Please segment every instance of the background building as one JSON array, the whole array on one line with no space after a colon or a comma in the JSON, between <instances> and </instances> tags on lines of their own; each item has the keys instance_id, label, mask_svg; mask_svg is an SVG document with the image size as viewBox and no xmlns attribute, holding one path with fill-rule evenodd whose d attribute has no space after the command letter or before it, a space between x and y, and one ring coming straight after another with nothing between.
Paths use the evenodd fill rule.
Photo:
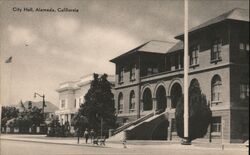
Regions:
<instances>
[{"instance_id":1,"label":"background building","mask_svg":"<svg viewBox=\"0 0 250 155\"><path fill-rule=\"evenodd\" d=\"M45 120L48 119L49 119L54 115L56 110L58 110L58 107L52 103L48 101L45 101L45 105L46 105L44 108L44 112ZM24 108L28 109L29 105L29 103L30 101L25 101L22 106L21 102L18 103L16 107L18 110L19 108L19 112L21 112L25 109ZM42 101L35 102L31 101L32 104L32 107L35 106L40 109L42 109L43 103Z\"/></svg>"},{"instance_id":2,"label":"background building","mask_svg":"<svg viewBox=\"0 0 250 155\"><path fill-rule=\"evenodd\" d=\"M206 96L212 111L212 121L206 137L215 140L222 140L225 142L241 142L249 138L249 37L249 10L239 9L234 9L189 30L189 58L190 63L189 74L189 80L190 84L199 83L202 91ZM121 131L126 131L128 139L166 139L170 140L178 138L176 133L175 124L175 110L177 102L183 92L183 44L184 36L181 34L175 37L179 42L173 46L171 43L159 41L150 41L111 60L116 66L115 98L118 116L125 125L114 131L114 134L122 133Z\"/></svg>"},{"instance_id":3,"label":"background building","mask_svg":"<svg viewBox=\"0 0 250 155\"><path fill-rule=\"evenodd\" d=\"M80 107L81 104L84 104L84 97L88 90L89 90L91 82L93 79L93 74L89 74L80 78L80 80L76 81L70 81L62 83L58 86L60 87L55 90L59 93L59 110L56 111L56 115L60 116L59 117L60 123L63 124L67 121L71 126L71 120L74 116ZM114 81L114 76L110 75L108 75L108 81L112 83L113 85Z\"/></svg>"}]
</instances>

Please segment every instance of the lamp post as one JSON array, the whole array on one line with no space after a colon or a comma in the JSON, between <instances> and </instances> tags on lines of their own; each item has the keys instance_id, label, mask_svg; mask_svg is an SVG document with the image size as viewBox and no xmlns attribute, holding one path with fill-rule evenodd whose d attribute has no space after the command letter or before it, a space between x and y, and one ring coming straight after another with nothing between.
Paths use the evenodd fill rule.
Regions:
<instances>
[{"instance_id":1,"label":"lamp post","mask_svg":"<svg viewBox=\"0 0 250 155\"><path fill-rule=\"evenodd\" d=\"M40 95L40 94L35 92L34 94L34 98L36 98L37 94L38 96L43 98L42 110L43 116L43 121L45 121L45 117L44 108L46 106L45 103L45 95L43 94L44 95Z\"/></svg>"},{"instance_id":2,"label":"lamp post","mask_svg":"<svg viewBox=\"0 0 250 155\"><path fill-rule=\"evenodd\" d=\"M101 117L101 137L102 139L103 126L103 117Z\"/></svg>"}]
</instances>

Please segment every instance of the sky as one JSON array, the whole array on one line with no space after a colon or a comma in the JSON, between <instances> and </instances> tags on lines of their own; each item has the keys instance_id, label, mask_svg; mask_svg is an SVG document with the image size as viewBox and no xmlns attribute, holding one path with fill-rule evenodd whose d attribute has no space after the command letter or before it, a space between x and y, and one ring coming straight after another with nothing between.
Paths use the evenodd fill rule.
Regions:
<instances>
[{"instance_id":1,"label":"sky","mask_svg":"<svg viewBox=\"0 0 250 155\"><path fill-rule=\"evenodd\" d=\"M40 93L45 95L45 99L56 105L59 103L59 94L54 90L58 88L60 83L67 81L76 81L82 76L94 73L102 73L115 74L115 65L108 61L113 58L151 40L160 40L164 41L177 42L174 38L178 34L183 33L184 19L184 5L183 0L81 0L60 1L56 0L45 1L17 0L0 0L0 52L1 94L0 99L2 105L9 105L28 100L38 101L42 98L33 98L34 92ZM191 28L234 8L242 8L249 9L249 0L189 0L189 27ZM78 9L78 12L25 12L22 8L52 8L56 10L59 8ZM13 56L12 63L4 63L9 56ZM21 8L21 12L12 10L15 8Z\"/></svg>"}]
</instances>

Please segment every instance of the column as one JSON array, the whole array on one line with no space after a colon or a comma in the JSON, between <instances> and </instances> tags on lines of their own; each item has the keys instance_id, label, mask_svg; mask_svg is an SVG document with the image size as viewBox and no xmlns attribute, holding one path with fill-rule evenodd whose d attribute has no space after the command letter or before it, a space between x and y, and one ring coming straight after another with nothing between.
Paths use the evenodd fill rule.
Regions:
<instances>
[{"instance_id":1,"label":"column","mask_svg":"<svg viewBox=\"0 0 250 155\"><path fill-rule=\"evenodd\" d=\"M60 114L58 116L59 122L61 125L61 119L62 119Z\"/></svg>"},{"instance_id":2,"label":"column","mask_svg":"<svg viewBox=\"0 0 250 155\"><path fill-rule=\"evenodd\" d=\"M153 108L155 114L158 109L156 108L158 108L157 105L157 99L156 98L152 98L153 106Z\"/></svg>"},{"instance_id":3,"label":"column","mask_svg":"<svg viewBox=\"0 0 250 155\"><path fill-rule=\"evenodd\" d=\"M138 100L141 102L139 102L140 106L140 111L143 112L144 107L143 106L144 102L143 104L143 99Z\"/></svg>"},{"instance_id":4,"label":"column","mask_svg":"<svg viewBox=\"0 0 250 155\"><path fill-rule=\"evenodd\" d=\"M171 103L171 97L170 96L166 96L167 104L167 108L170 109L172 108Z\"/></svg>"},{"instance_id":5,"label":"column","mask_svg":"<svg viewBox=\"0 0 250 155\"><path fill-rule=\"evenodd\" d=\"M69 112L68 116L68 120L70 126L71 124L71 114Z\"/></svg>"},{"instance_id":6,"label":"column","mask_svg":"<svg viewBox=\"0 0 250 155\"><path fill-rule=\"evenodd\" d=\"M208 137L210 144L212 141L212 124L210 123L208 127Z\"/></svg>"},{"instance_id":7,"label":"column","mask_svg":"<svg viewBox=\"0 0 250 155\"><path fill-rule=\"evenodd\" d=\"M169 124L168 129L167 133L168 131L168 140L172 140L172 130L171 132L172 126L172 119L169 119Z\"/></svg>"}]
</instances>

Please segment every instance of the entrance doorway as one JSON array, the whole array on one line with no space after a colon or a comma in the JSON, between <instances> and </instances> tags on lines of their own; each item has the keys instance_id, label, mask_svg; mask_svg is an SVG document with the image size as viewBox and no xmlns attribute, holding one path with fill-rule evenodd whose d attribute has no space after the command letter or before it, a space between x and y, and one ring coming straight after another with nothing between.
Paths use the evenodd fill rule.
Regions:
<instances>
[{"instance_id":1,"label":"entrance doorway","mask_svg":"<svg viewBox=\"0 0 250 155\"><path fill-rule=\"evenodd\" d=\"M166 100L166 91L164 87L163 86L159 86L156 92L157 107L156 109L157 111L161 111L161 112L165 111L166 107L167 107Z\"/></svg>"},{"instance_id":2,"label":"entrance doorway","mask_svg":"<svg viewBox=\"0 0 250 155\"><path fill-rule=\"evenodd\" d=\"M153 106L152 97L151 90L148 88L147 87L143 93L143 110L145 111L152 110Z\"/></svg>"}]
</instances>

